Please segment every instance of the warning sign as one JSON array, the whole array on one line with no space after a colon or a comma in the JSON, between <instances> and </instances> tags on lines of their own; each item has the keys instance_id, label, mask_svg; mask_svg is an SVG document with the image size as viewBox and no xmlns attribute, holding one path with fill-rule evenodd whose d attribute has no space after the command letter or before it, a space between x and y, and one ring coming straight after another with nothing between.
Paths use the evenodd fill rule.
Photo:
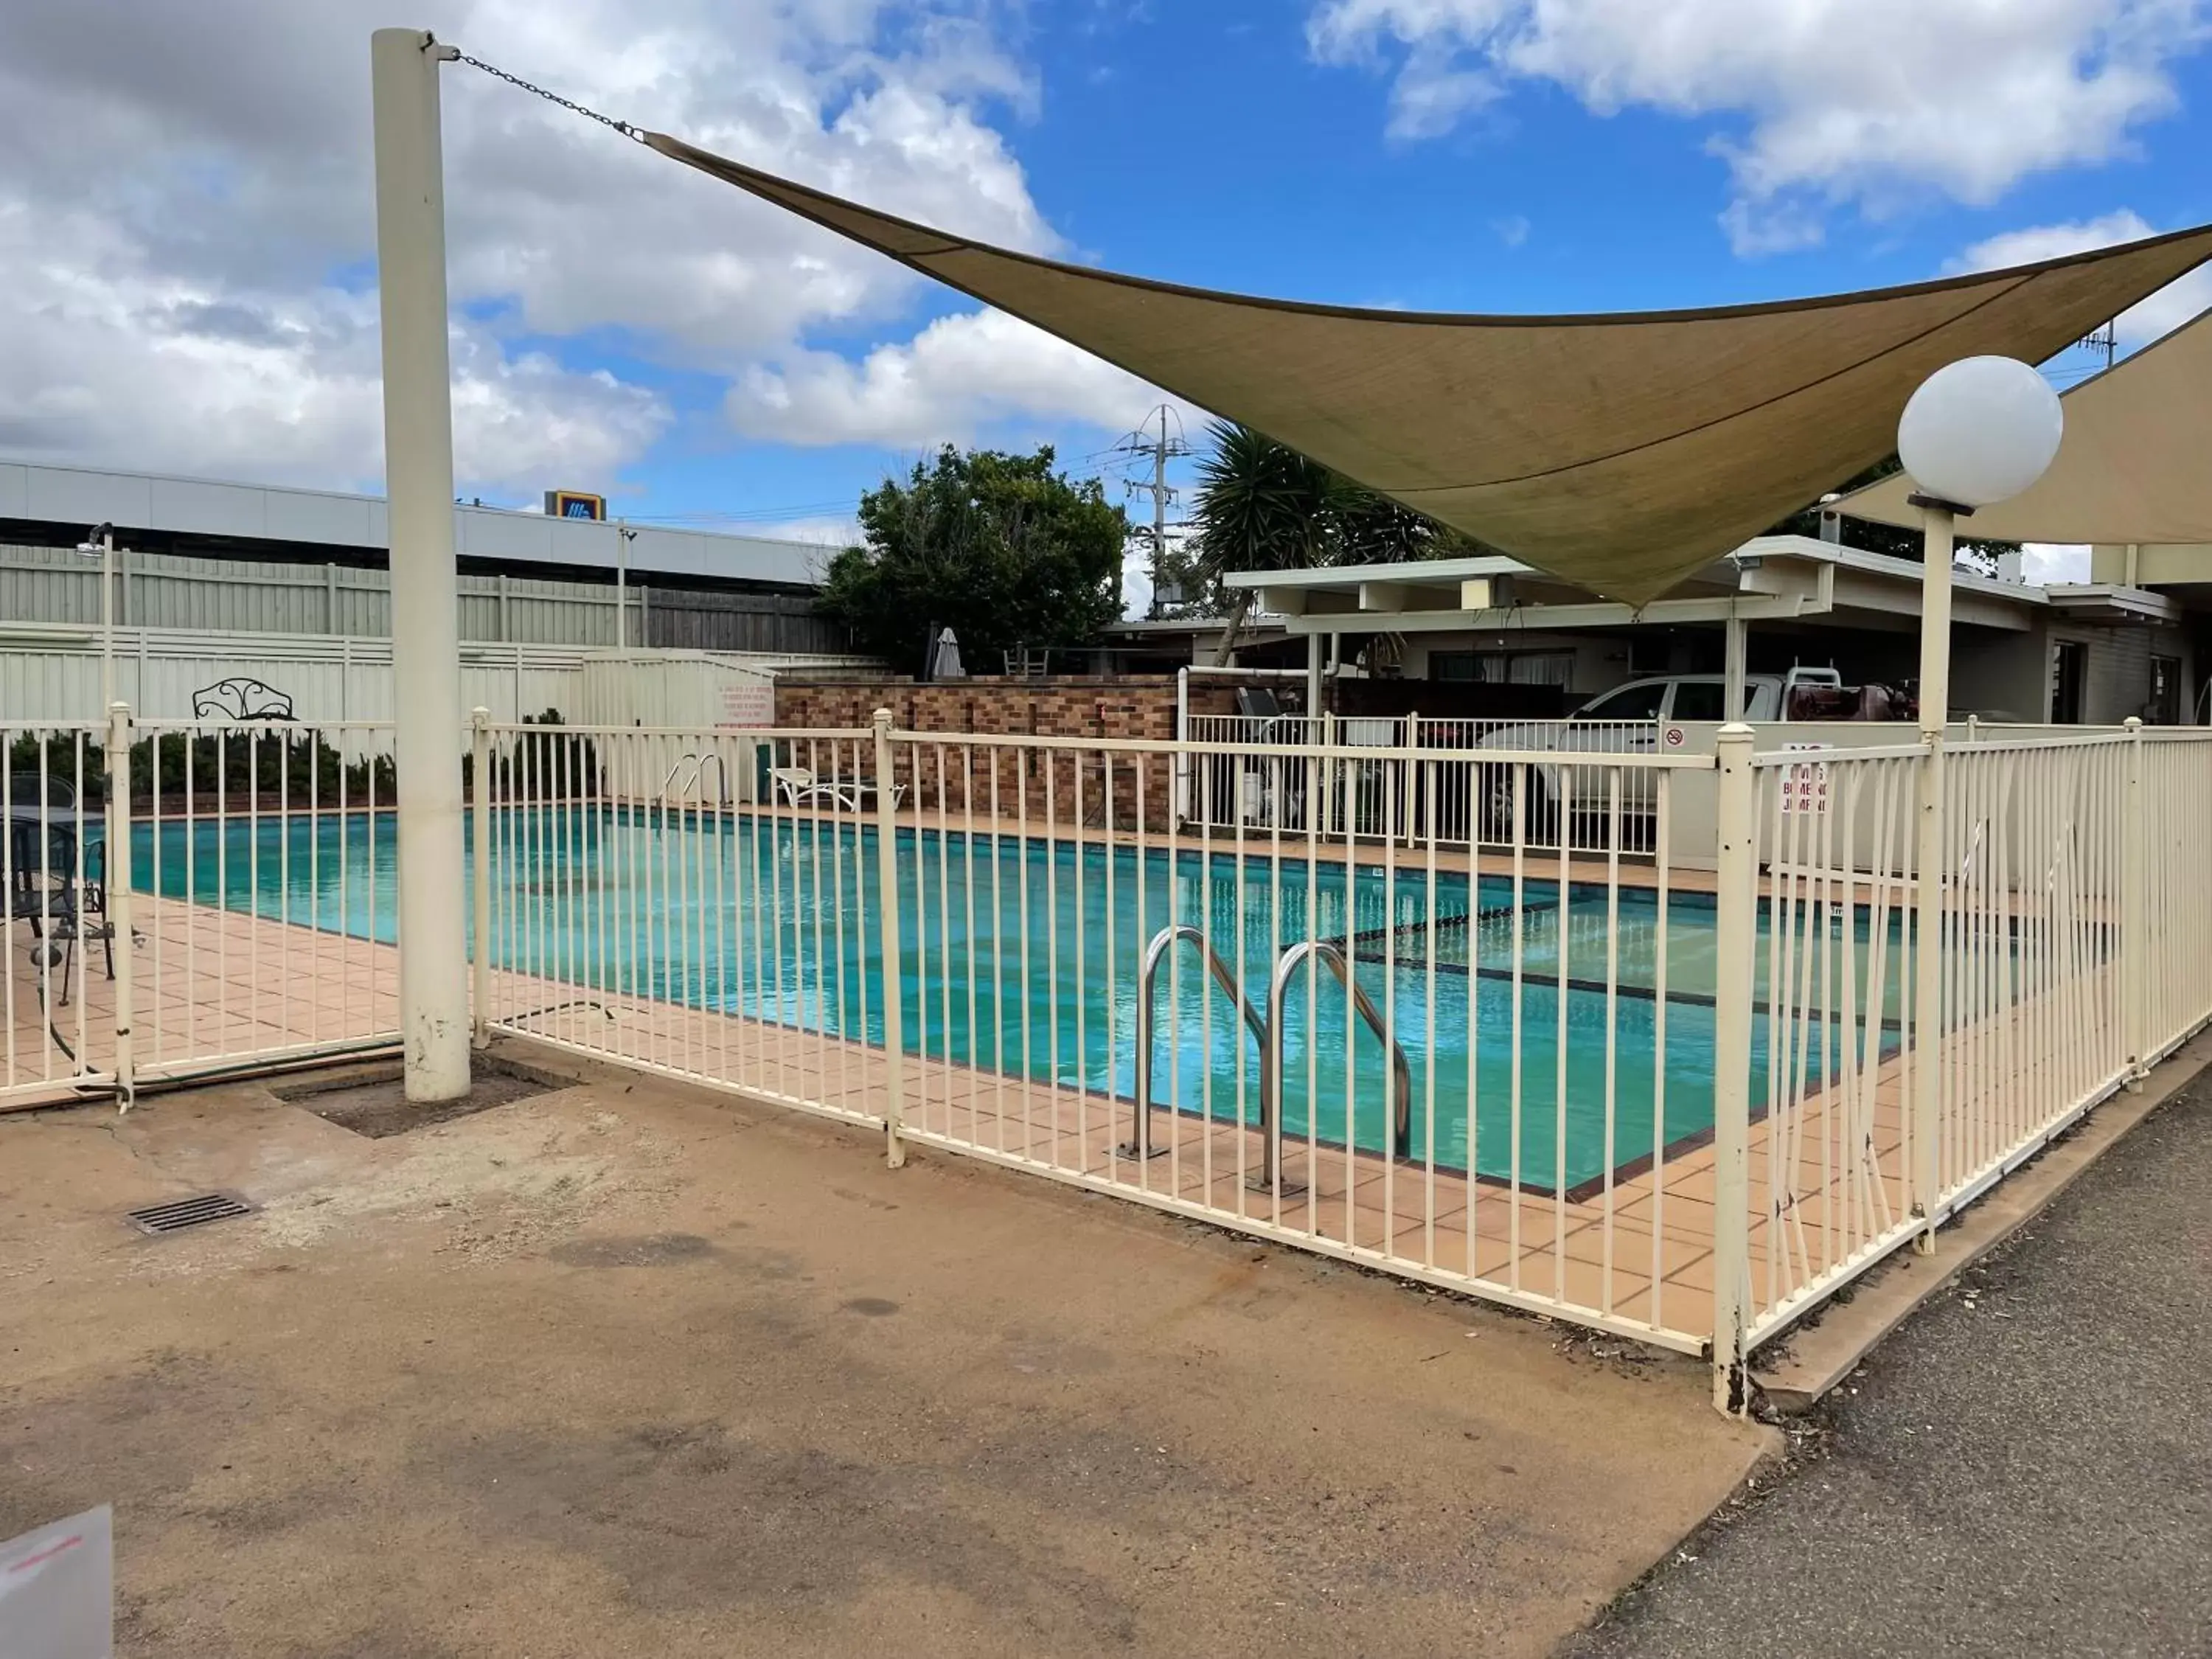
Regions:
<instances>
[{"instance_id":1,"label":"warning sign","mask_svg":"<svg viewBox=\"0 0 2212 1659\"><path fill-rule=\"evenodd\" d=\"M1781 811L1785 813L1825 814L1829 806L1829 767L1825 761L1791 763L1783 768ZM1787 743L1783 746L1788 750L1825 751L1832 746L1823 743Z\"/></svg>"},{"instance_id":2,"label":"warning sign","mask_svg":"<svg viewBox=\"0 0 2212 1659\"><path fill-rule=\"evenodd\" d=\"M724 714L723 725L747 729L767 729L775 726L775 704L773 683L765 680L741 682L726 686L723 692Z\"/></svg>"},{"instance_id":3,"label":"warning sign","mask_svg":"<svg viewBox=\"0 0 2212 1659\"><path fill-rule=\"evenodd\" d=\"M1678 726L1668 726L1664 729L1662 740L1665 747L1671 749L1680 749L1686 742L1686 733L1683 728Z\"/></svg>"}]
</instances>

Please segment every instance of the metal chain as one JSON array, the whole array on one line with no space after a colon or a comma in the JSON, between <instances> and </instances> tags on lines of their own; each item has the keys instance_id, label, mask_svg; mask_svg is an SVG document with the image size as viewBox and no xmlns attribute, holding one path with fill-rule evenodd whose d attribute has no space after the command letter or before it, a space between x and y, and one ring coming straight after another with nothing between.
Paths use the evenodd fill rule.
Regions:
<instances>
[{"instance_id":1,"label":"metal chain","mask_svg":"<svg viewBox=\"0 0 2212 1659\"><path fill-rule=\"evenodd\" d=\"M611 128L622 135L641 143L646 142L643 131L626 122L608 116L470 55L455 51L454 60L478 69L490 76L548 100L571 112Z\"/></svg>"}]
</instances>

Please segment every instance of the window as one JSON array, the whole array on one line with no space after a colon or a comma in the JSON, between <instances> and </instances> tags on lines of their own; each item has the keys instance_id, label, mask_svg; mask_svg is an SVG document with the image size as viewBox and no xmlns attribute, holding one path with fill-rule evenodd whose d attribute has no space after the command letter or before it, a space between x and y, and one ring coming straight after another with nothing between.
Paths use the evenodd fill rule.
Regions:
<instances>
[{"instance_id":1,"label":"window","mask_svg":"<svg viewBox=\"0 0 2212 1659\"><path fill-rule=\"evenodd\" d=\"M1468 651L1432 651L1428 657L1428 678L1437 682L1565 686L1571 683L1574 659L1572 653L1488 653Z\"/></svg>"},{"instance_id":2,"label":"window","mask_svg":"<svg viewBox=\"0 0 2212 1659\"><path fill-rule=\"evenodd\" d=\"M1574 658L1571 653L1519 653L1510 659L1505 678L1510 684L1566 687L1571 681Z\"/></svg>"},{"instance_id":3,"label":"window","mask_svg":"<svg viewBox=\"0 0 2212 1659\"><path fill-rule=\"evenodd\" d=\"M1656 720L1670 683L1662 680L1632 684L1601 697L1570 717L1577 721L1633 721Z\"/></svg>"},{"instance_id":4,"label":"window","mask_svg":"<svg viewBox=\"0 0 2212 1659\"><path fill-rule=\"evenodd\" d=\"M2169 726L2181 723L2181 663L2179 659L2154 654L2149 657L2150 688L2143 717L2147 724Z\"/></svg>"},{"instance_id":5,"label":"window","mask_svg":"<svg viewBox=\"0 0 2212 1659\"><path fill-rule=\"evenodd\" d=\"M2079 641L2060 641L2052 647L2051 687L2051 722L2063 725L2080 724L2083 720L2087 663L2087 645Z\"/></svg>"},{"instance_id":6,"label":"window","mask_svg":"<svg viewBox=\"0 0 2212 1659\"><path fill-rule=\"evenodd\" d=\"M1718 721L1725 718L1725 684L1719 682L1694 680L1676 683L1668 718L1678 720Z\"/></svg>"}]
</instances>

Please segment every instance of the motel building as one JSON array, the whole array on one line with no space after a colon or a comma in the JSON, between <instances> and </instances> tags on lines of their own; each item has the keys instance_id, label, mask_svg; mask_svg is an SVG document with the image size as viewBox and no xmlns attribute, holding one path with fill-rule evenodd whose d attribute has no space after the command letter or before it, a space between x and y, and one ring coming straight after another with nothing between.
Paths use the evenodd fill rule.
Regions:
<instances>
[{"instance_id":1,"label":"motel building","mask_svg":"<svg viewBox=\"0 0 2212 1659\"><path fill-rule=\"evenodd\" d=\"M1304 670L1338 686L1340 712L1493 720L1557 718L1588 706L1592 719L1717 721L1730 717L1730 669L1755 681L1809 668L1834 669L1844 684L1909 687L1917 672L1922 569L1917 562L1810 537L1759 538L1641 608L1606 602L1504 557L1231 575L1228 585L1258 594L1239 664ZM2022 581L2014 559L1991 573L1960 566L1953 580L1951 714L1990 724L2080 726L2203 724L2206 713L2200 663L2212 594L2198 549L2138 549L2130 580L2125 550L2096 550L2091 582L2043 586ZM1185 625L1197 660L1209 661L1218 629ZM1680 682L1623 696L1627 682ZM1754 700L1743 708L1754 720L1777 714ZM1181 628L1151 624L1148 644Z\"/></svg>"}]
</instances>

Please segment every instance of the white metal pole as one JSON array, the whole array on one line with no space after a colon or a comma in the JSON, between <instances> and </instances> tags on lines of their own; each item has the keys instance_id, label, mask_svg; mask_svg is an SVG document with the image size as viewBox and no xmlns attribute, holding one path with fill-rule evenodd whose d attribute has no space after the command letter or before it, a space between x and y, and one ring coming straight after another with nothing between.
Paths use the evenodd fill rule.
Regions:
<instances>
[{"instance_id":1,"label":"white metal pole","mask_svg":"<svg viewBox=\"0 0 2212 1659\"><path fill-rule=\"evenodd\" d=\"M882 1010L886 1071L884 1104L887 1164L893 1169L903 1167L903 1032L899 902L893 714L887 708L873 711L875 805L877 816L879 898L879 948L882 964Z\"/></svg>"},{"instance_id":2,"label":"white metal pole","mask_svg":"<svg viewBox=\"0 0 2212 1659\"><path fill-rule=\"evenodd\" d=\"M473 848L471 872L472 932L471 954L471 1042L477 1049L489 1045L491 948L490 868L493 843L493 765L489 710L481 705L472 711L471 799Z\"/></svg>"},{"instance_id":3,"label":"white metal pole","mask_svg":"<svg viewBox=\"0 0 2212 1659\"><path fill-rule=\"evenodd\" d=\"M1714 1088L1714 1330L1712 1349L1714 1405L1726 1414L1741 1416L1749 1411L1744 1337L1749 1323L1748 1175L1752 1045L1753 963L1756 954L1756 862L1753 840L1757 816L1751 726L1733 721L1718 733Z\"/></svg>"},{"instance_id":4,"label":"white metal pole","mask_svg":"<svg viewBox=\"0 0 2212 1659\"><path fill-rule=\"evenodd\" d=\"M1941 1176L1940 1146L1942 1085L1942 1045L1945 852L1943 743L1948 699L1951 593L1955 519L1952 506L1918 496L1923 516L1923 584L1919 691L1919 726L1924 751L1920 769L1917 832L1915 865L1917 888L1911 1106L1911 1188L1914 1209L1925 1224L1915 1244L1922 1253L1932 1253Z\"/></svg>"},{"instance_id":5,"label":"white metal pole","mask_svg":"<svg viewBox=\"0 0 2212 1659\"><path fill-rule=\"evenodd\" d=\"M1179 823L1188 822L1190 817L1190 756L1186 752L1179 750L1175 757L1174 768L1175 793L1175 819ZM1190 741L1189 683L1190 669L1187 666L1178 667L1176 679L1176 720L1175 735L1179 744Z\"/></svg>"},{"instance_id":6,"label":"white metal pole","mask_svg":"<svg viewBox=\"0 0 2212 1659\"><path fill-rule=\"evenodd\" d=\"M627 648L627 559L628 532L619 520L617 524L617 563L616 647L619 652Z\"/></svg>"},{"instance_id":7,"label":"white metal pole","mask_svg":"<svg viewBox=\"0 0 2212 1659\"><path fill-rule=\"evenodd\" d=\"M114 644L115 550L112 527L103 530L101 559L102 607L102 708L112 711L117 701L114 672Z\"/></svg>"},{"instance_id":8,"label":"white metal pole","mask_svg":"<svg viewBox=\"0 0 2212 1659\"><path fill-rule=\"evenodd\" d=\"M1735 722L1744 720L1747 658L1747 624L1741 617L1731 615L1725 623L1724 686L1723 720ZM1776 710L1778 719L1787 712Z\"/></svg>"},{"instance_id":9,"label":"white metal pole","mask_svg":"<svg viewBox=\"0 0 2212 1659\"><path fill-rule=\"evenodd\" d=\"M103 875L106 894L104 923L109 931L109 946L121 960L115 970L113 988L114 1076L118 1111L128 1112L135 1103L134 1020L133 993L135 969L131 834L131 755L132 725L131 708L119 702L110 702L106 740L106 795L105 805L106 840Z\"/></svg>"},{"instance_id":10,"label":"white metal pole","mask_svg":"<svg viewBox=\"0 0 2212 1659\"><path fill-rule=\"evenodd\" d=\"M470 1087L470 1040L459 757L463 729L459 659L457 575L438 65L456 54L419 29L374 31L371 55L394 678L400 1017L406 1099L424 1103L460 1097Z\"/></svg>"},{"instance_id":11,"label":"white metal pole","mask_svg":"<svg viewBox=\"0 0 2212 1659\"><path fill-rule=\"evenodd\" d=\"M2148 1045L2145 1003L2148 991L2147 952L2148 927L2148 836L2143 801L2143 725L2139 717L2130 716L2124 723L2128 743L2120 848L2122 860L2122 910L2119 950L2123 1033L2129 1057L2127 1085L2130 1092L2140 1092L2148 1073L2145 1058Z\"/></svg>"}]
</instances>

